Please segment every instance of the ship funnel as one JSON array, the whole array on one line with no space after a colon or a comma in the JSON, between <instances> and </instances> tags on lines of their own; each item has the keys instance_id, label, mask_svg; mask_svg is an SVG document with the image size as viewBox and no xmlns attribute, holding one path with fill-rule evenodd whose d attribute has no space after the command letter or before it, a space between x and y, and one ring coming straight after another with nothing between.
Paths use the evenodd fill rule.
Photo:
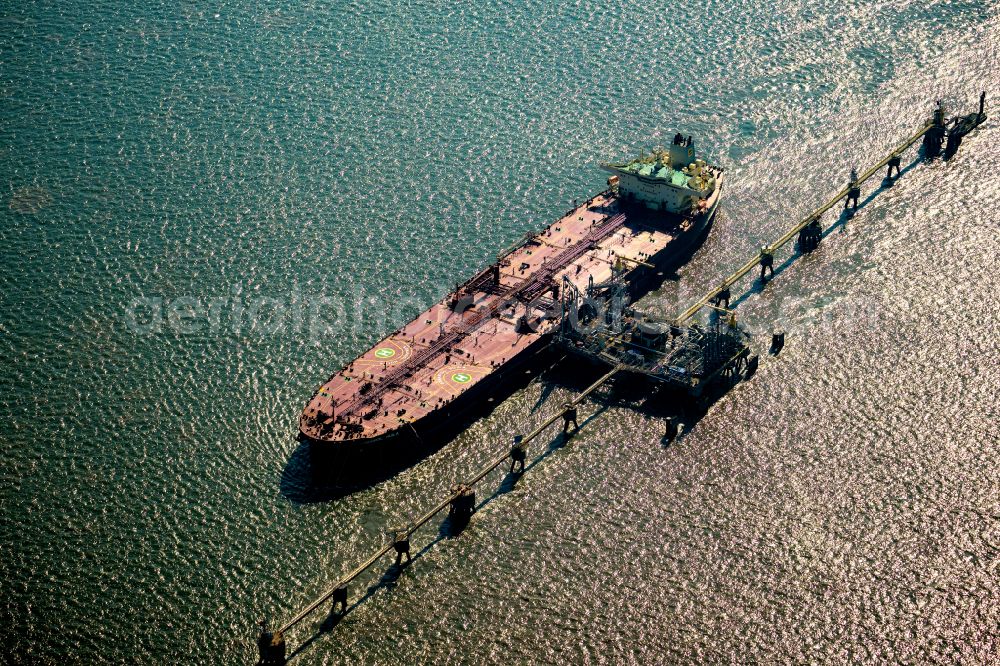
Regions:
<instances>
[{"instance_id":1,"label":"ship funnel","mask_svg":"<svg viewBox=\"0 0 1000 666\"><path fill-rule=\"evenodd\" d=\"M677 134L669 149L669 160L674 169L679 169L692 163L695 159L695 151L693 139Z\"/></svg>"}]
</instances>

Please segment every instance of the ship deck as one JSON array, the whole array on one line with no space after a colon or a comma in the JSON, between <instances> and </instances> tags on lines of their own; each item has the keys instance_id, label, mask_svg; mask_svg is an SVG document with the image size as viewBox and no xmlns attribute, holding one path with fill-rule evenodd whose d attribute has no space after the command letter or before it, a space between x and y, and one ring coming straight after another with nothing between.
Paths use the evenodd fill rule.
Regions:
<instances>
[{"instance_id":1,"label":"ship deck","mask_svg":"<svg viewBox=\"0 0 1000 666\"><path fill-rule=\"evenodd\" d=\"M583 291L592 276L595 283L609 279L617 256L632 262L641 262L665 248L682 229L650 227L648 217L623 210L608 191L575 208L499 260L499 284L489 268L384 339L322 384L307 404L299 423L302 434L315 441L379 439L444 407L530 348L558 325L559 316L545 318L545 311L559 306L552 285L561 285L564 276ZM534 330L517 327L520 316L527 316ZM456 301L467 307L454 307Z\"/></svg>"}]
</instances>

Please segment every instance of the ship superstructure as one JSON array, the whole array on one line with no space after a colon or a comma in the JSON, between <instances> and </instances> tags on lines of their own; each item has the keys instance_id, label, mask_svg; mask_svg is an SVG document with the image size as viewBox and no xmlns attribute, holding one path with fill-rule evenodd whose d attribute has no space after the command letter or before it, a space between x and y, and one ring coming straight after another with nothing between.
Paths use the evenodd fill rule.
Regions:
<instances>
[{"instance_id":1,"label":"ship superstructure","mask_svg":"<svg viewBox=\"0 0 1000 666\"><path fill-rule=\"evenodd\" d=\"M677 133L668 149L659 149L648 155L641 154L638 158L622 164L601 164L604 170L613 173L618 180L618 187L625 203L638 203L652 210L676 214L683 214L696 209L702 204L707 205L718 184L719 171L696 156L693 139Z\"/></svg>"}]
</instances>

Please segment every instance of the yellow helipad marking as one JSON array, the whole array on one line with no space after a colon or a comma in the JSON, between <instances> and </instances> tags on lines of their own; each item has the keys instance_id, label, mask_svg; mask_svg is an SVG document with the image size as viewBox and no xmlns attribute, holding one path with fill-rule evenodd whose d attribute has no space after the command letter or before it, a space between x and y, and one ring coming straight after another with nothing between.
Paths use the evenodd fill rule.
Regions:
<instances>
[{"instance_id":1,"label":"yellow helipad marking","mask_svg":"<svg viewBox=\"0 0 1000 666\"><path fill-rule=\"evenodd\" d=\"M409 344L398 340L390 340L383 343L377 348L367 353L355 362L370 367L374 365L380 366L384 364L393 365L403 362L411 356L412 350Z\"/></svg>"},{"instance_id":2,"label":"yellow helipad marking","mask_svg":"<svg viewBox=\"0 0 1000 666\"><path fill-rule=\"evenodd\" d=\"M460 365L449 365L440 369L435 373L433 382L438 385L453 390L461 390L470 385L474 380L482 377L489 371L485 368L476 366Z\"/></svg>"}]
</instances>

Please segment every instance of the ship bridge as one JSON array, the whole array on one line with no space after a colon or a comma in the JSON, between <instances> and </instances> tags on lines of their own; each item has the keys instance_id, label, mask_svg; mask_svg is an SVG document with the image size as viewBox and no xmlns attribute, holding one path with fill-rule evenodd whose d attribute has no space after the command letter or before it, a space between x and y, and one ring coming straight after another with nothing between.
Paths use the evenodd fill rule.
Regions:
<instances>
[{"instance_id":1,"label":"ship bridge","mask_svg":"<svg viewBox=\"0 0 1000 666\"><path fill-rule=\"evenodd\" d=\"M608 184L618 188L624 201L643 205L651 210L683 215L692 212L715 191L718 177L721 170L696 157L693 139L677 133L668 149L656 149L649 156L641 152L638 158L622 164L602 164L601 168L613 174Z\"/></svg>"}]
</instances>

